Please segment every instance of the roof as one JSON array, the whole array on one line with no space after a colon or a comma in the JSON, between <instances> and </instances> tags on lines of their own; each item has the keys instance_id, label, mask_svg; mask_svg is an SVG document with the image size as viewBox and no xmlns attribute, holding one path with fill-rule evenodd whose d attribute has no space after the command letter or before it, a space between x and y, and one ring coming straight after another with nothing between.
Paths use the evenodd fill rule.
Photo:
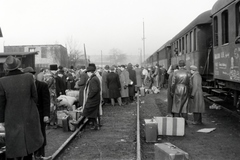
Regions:
<instances>
[{"instance_id":1,"label":"roof","mask_svg":"<svg viewBox=\"0 0 240 160\"><path fill-rule=\"evenodd\" d=\"M34 55L39 53L37 52L0 52L0 57L6 57L11 55L14 56L20 56L31 55L35 54Z\"/></svg>"},{"instance_id":2,"label":"roof","mask_svg":"<svg viewBox=\"0 0 240 160\"><path fill-rule=\"evenodd\" d=\"M229 5L235 1L236 0L218 0L213 6L211 11L211 15L214 15L215 14L228 5Z\"/></svg>"},{"instance_id":3,"label":"roof","mask_svg":"<svg viewBox=\"0 0 240 160\"><path fill-rule=\"evenodd\" d=\"M187 26L174 37L173 36L172 41L176 41L174 40L178 39L191 30L196 26L203 24L209 24L211 23L211 19L210 14L211 16L211 10L207 10L209 11L206 11L201 14L196 18Z\"/></svg>"}]
</instances>

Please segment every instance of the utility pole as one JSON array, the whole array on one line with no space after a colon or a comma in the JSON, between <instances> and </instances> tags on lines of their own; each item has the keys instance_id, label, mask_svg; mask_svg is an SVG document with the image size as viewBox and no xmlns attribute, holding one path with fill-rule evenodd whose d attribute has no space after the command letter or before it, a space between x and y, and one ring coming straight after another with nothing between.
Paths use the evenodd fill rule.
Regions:
<instances>
[{"instance_id":1,"label":"utility pole","mask_svg":"<svg viewBox=\"0 0 240 160\"><path fill-rule=\"evenodd\" d=\"M143 20L143 39L142 37L143 43L143 63L146 64L145 59L145 35L144 22L144 18Z\"/></svg>"},{"instance_id":2,"label":"utility pole","mask_svg":"<svg viewBox=\"0 0 240 160\"><path fill-rule=\"evenodd\" d=\"M101 67L103 67L102 62L102 49L101 52Z\"/></svg>"}]
</instances>

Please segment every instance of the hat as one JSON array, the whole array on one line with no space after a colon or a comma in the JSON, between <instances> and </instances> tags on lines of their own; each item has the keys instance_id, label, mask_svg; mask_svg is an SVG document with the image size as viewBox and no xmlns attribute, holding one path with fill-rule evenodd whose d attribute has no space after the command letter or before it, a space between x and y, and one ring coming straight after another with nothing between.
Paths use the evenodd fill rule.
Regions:
<instances>
[{"instance_id":1,"label":"hat","mask_svg":"<svg viewBox=\"0 0 240 160\"><path fill-rule=\"evenodd\" d=\"M106 65L104 68L107 70L109 70L110 66L109 68L109 65Z\"/></svg>"},{"instance_id":2,"label":"hat","mask_svg":"<svg viewBox=\"0 0 240 160\"><path fill-rule=\"evenodd\" d=\"M4 69L9 71L14 70L19 68L21 64L21 61L19 59L12 56L8 56L5 61L4 64Z\"/></svg>"},{"instance_id":3,"label":"hat","mask_svg":"<svg viewBox=\"0 0 240 160\"><path fill-rule=\"evenodd\" d=\"M190 68L191 70L196 71L197 71L197 67L195 65L191 65Z\"/></svg>"},{"instance_id":4,"label":"hat","mask_svg":"<svg viewBox=\"0 0 240 160\"><path fill-rule=\"evenodd\" d=\"M111 71L114 71L115 69L114 65L113 67L112 65L110 68Z\"/></svg>"},{"instance_id":5,"label":"hat","mask_svg":"<svg viewBox=\"0 0 240 160\"><path fill-rule=\"evenodd\" d=\"M96 69L94 66L88 66L86 72L94 72Z\"/></svg>"},{"instance_id":6,"label":"hat","mask_svg":"<svg viewBox=\"0 0 240 160\"><path fill-rule=\"evenodd\" d=\"M27 67L23 69L23 72L26 73L30 73L35 74L36 73L32 67Z\"/></svg>"},{"instance_id":7,"label":"hat","mask_svg":"<svg viewBox=\"0 0 240 160\"><path fill-rule=\"evenodd\" d=\"M185 61L183 60L179 60L179 67L184 67L185 65Z\"/></svg>"}]
</instances>

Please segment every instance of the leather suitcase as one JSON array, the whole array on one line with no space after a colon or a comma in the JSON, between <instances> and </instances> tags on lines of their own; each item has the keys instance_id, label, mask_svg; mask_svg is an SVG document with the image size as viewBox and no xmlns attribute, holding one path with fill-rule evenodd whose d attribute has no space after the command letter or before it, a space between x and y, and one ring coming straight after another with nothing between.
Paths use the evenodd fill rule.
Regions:
<instances>
[{"instance_id":1,"label":"leather suitcase","mask_svg":"<svg viewBox=\"0 0 240 160\"><path fill-rule=\"evenodd\" d=\"M155 118L157 123L158 123L158 135L177 136L184 136L185 132L185 119L181 117L153 117Z\"/></svg>"},{"instance_id":2,"label":"leather suitcase","mask_svg":"<svg viewBox=\"0 0 240 160\"><path fill-rule=\"evenodd\" d=\"M180 149L174 145L170 143L155 143L154 148L154 154L155 160L189 160L189 154L186 152Z\"/></svg>"},{"instance_id":3,"label":"leather suitcase","mask_svg":"<svg viewBox=\"0 0 240 160\"><path fill-rule=\"evenodd\" d=\"M157 130L157 121L156 123L155 119L146 119L144 120L145 122L145 134L146 142L156 142L157 140L158 133Z\"/></svg>"}]
</instances>

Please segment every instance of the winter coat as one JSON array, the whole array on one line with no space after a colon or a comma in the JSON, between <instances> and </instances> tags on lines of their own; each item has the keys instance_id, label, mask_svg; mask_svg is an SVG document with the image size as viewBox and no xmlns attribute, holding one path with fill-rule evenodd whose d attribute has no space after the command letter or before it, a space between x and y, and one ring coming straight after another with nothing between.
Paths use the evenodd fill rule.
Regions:
<instances>
[{"instance_id":1,"label":"winter coat","mask_svg":"<svg viewBox=\"0 0 240 160\"><path fill-rule=\"evenodd\" d=\"M107 86L109 89L109 94L110 98L116 98L121 97L121 92L120 94L121 86L118 74L113 72L110 72L107 76Z\"/></svg>"},{"instance_id":2,"label":"winter coat","mask_svg":"<svg viewBox=\"0 0 240 160\"><path fill-rule=\"evenodd\" d=\"M191 85L191 90L192 90L190 95L194 98L193 99L189 99L189 112L198 113L204 113L205 111L205 104L203 95L202 86L202 79L199 73L199 72L196 71L191 77L191 81L190 79Z\"/></svg>"},{"instance_id":3,"label":"winter coat","mask_svg":"<svg viewBox=\"0 0 240 160\"><path fill-rule=\"evenodd\" d=\"M38 95L38 99L37 106L40 118L41 129L44 139L44 145L46 145L46 130L45 132L46 123L44 121L44 117L46 116L50 117L50 95L47 83L36 80L35 82L37 90Z\"/></svg>"},{"instance_id":4,"label":"winter coat","mask_svg":"<svg viewBox=\"0 0 240 160\"><path fill-rule=\"evenodd\" d=\"M86 84L86 86L84 90L84 100L83 107L84 105L83 112L83 116L84 116L88 118L97 118L99 115L99 108L101 100L100 95L100 90L101 90L100 86L100 82L98 78L94 73L88 80Z\"/></svg>"},{"instance_id":5,"label":"winter coat","mask_svg":"<svg viewBox=\"0 0 240 160\"><path fill-rule=\"evenodd\" d=\"M109 74L107 70L106 72L105 69L102 73L102 97L105 98L109 98L109 90L107 86L107 75Z\"/></svg>"},{"instance_id":6,"label":"winter coat","mask_svg":"<svg viewBox=\"0 0 240 160\"><path fill-rule=\"evenodd\" d=\"M79 105L80 107L83 106L84 91L86 83L88 79L88 76L86 72L82 72L80 75L80 80L78 81L79 91Z\"/></svg>"},{"instance_id":7,"label":"winter coat","mask_svg":"<svg viewBox=\"0 0 240 160\"><path fill-rule=\"evenodd\" d=\"M128 69L129 75L130 82L131 80L133 83L128 85L129 91L129 96L133 97L134 95L135 97L135 92L136 78L136 74L135 69L134 71L131 65L129 65L127 69Z\"/></svg>"},{"instance_id":8,"label":"winter coat","mask_svg":"<svg viewBox=\"0 0 240 160\"><path fill-rule=\"evenodd\" d=\"M188 109L187 111L189 93L190 85L190 73L184 68L182 68L175 72L174 73L172 79L171 92L173 96L173 101L172 112L175 113L187 113Z\"/></svg>"},{"instance_id":9,"label":"winter coat","mask_svg":"<svg viewBox=\"0 0 240 160\"><path fill-rule=\"evenodd\" d=\"M121 72L120 77L121 91L121 97L129 97L128 85L130 80L129 79L129 72L125 69Z\"/></svg>"},{"instance_id":10,"label":"winter coat","mask_svg":"<svg viewBox=\"0 0 240 160\"><path fill-rule=\"evenodd\" d=\"M141 68L137 68L135 69L136 75L136 85L137 87L141 87L142 85L142 69Z\"/></svg>"},{"instance_id":11,"label":"winter coat","mask_svg":"<svg viewBox=\"0 0 240 160\"><path fill-rule=\"evenodd\" d=\"M6 154L7 158L22 157L34 152L42 146L43 142L43 137L41 132L39 115L38 110L36 105L37 101L37 92L32 73L27 73L23 74L20 70L16 70L9 72L8 76L0 78L0 123L5 123L5 127L6 137L5 141L6 145Z\"/></svg>"}]
</instances>

